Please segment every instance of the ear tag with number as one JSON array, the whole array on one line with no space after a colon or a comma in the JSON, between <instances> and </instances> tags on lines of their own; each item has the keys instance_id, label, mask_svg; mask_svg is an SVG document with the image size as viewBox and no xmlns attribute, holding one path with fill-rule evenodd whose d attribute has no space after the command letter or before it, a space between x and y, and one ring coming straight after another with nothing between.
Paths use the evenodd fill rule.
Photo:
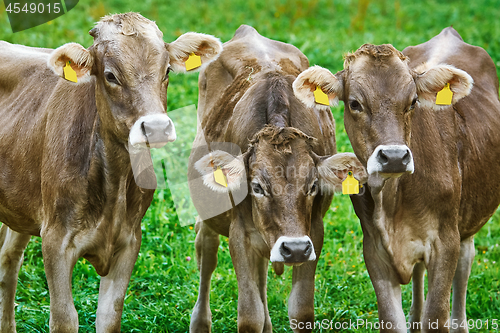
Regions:
<instances>
[{"instance_id":1,"label":"ear tag with number","mask_svg":"<svg viewBox=\"0 0 500 333\"><path fill-rule=\"evenodd\" d=\"M450 89L450 87L449 83L446 83L446 84L442 90L437 93L436 98L436 105L451 105L452 101L453 93Z\"/></svg>"},{"instance_id":2,"label":"ear tag with number","mask_svg":"<svg viewBox=\"0 0 500 333\"><path fill-rule=\"evenodd\" d=\"M201 66L201 58L200 56L193 53L191 53L185 63L186 69L187 71L195 69Z\"/></svg>"},{"instance_id":3,"label":"ear tag with number","mask_svg":"<svg viewBox=\"0 0 500 333\"><path fill-rule=\"evenodd\" d=\"M342 193L345 194L358 194L359 192L359 181L353 177L353 175L352 171L349 171L348 174L347 178L342 182Z\"/></svg>"},{"instance_id":4,"label":"ear tag with number","mask_svg":"<svg viewBox=\"0 0 500 333\"><path fill-rule=\"evenodd\" d=\"M74 69L71 67L70 62L71 61L67 61L65 66L63 69L64 74L64 78L69 81L77 83L77 75Z\"/></svg>"},{"instance_id":5,"label":"ear tag with number","mask_svg":"<svg viewBox=\"0 0 500 333\"><path fill-rule=\"evenodd\" d=\"M219 165L216 170L215 172L214 170L214 178L215 182L225 187L228 187L226 177L220 167Z\"/></svg>"},{"instance_id":6,"label":"ear tag with number","mask_svg":"<svg viewBox=\"0 0 500 333\"><path fill-rule=\"evenodd\" d=\"M328 106L329 104L329 100L327 94L323 92L323 90L318 86L317 86L315 91L314 92L315 101L316 103Z\"/></svg>"}]
</instances>

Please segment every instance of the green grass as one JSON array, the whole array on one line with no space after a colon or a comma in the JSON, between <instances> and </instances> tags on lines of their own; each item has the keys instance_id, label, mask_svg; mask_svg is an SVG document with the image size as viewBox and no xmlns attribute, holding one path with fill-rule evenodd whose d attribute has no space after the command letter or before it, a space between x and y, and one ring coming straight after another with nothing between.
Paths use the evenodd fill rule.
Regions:
<instances>
[{"instance_id":1,"label":"green grass","mask_svg":"<svg viewBox=\"0 0 500 333\"><path fill-rule=\"evenodd\" d=\"M444 0L428 0L411 3L399 0L384 0L370 3L364 8L367 1L344 0L338 1L314 0L269 1L257 0L182 1L164 0L110 0L106 1L82 1L67 14L51 22L16 34L11 33L4 7L0 3L0 39L29 46L56 47L67 42L77 42L89 47L93 40L87 33L101 15L135 10L156 21L167 42L188 31L204 32L220 37L222 41L228 41L241 23L252 25L263 35L296 45L309 59L311 64L319 64L335 72L342 69L342 55L366 43L390 43L399 49L424 42L438 33L446 26L453 25L466 42L485 48L500 68L500 5L497 0L458 1ZM143 242L126 298L122 324L122 332L187 332L191 311L196 300L199 276L196 268L194 248L195 233L191 226L182 227L176 215L170 191L164 188L156 192L154 201L143 221ZM325 218L325 244L317 269L315 307L317 319L341 321L367 319L374 322L377 317L376 298L362 259L362 232L349 199L337 194ZM498 212L476 236L476 256L469 284L467 313L471 319L500 319L500 216ZM25 262L20 272L16 303L17 332L48 332L49 300L41 253L41 238L33 238L25 254ZM236 332L237 284L228 249L227 239L223 238L219 250L219 264L213 276L211 299L213 318L213 332ZM75 268L73 278L74 299L80 318L81 332L93 332L97 302L99 278L88 262L80 259ZM286 303L291 287L291 270L287 268L280 278L270 269L268 285L269 305L275 332L289 332ZM169 88L169 111L197 103L197 75L172 76ZM338 151L352 151L342 124L343 106L332 109L337 123ZM408 312L411 300L411 285L403 287L403 307Z\"/></svg>"}]
</instances>

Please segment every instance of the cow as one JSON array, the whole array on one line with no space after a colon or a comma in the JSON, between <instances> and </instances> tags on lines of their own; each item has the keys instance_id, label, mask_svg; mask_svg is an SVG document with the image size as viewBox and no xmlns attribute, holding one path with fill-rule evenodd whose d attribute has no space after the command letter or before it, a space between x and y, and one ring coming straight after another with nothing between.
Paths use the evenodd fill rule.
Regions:
<instances>
[{"instance_id":1,"label":"cow","mask_svg":"<svg viewBox=\"0 0 500 333\"><path fill-rule=\"evenodd\" d=\"M266 285L269 260L278 276L284 272L284 265L293 266L293 285L288 305L288 312L293 332L310 332L314 317L314 274L323 243L323 218L334 194L350 170L361 182L366 181L366 172L352 153L336 154L335 127L331 111L303 105L293 96L292 83L299 73L308 68L308 59L294 46L261 36L253 27L241 25L231 40L225 43L220 57L199 74L198 130L189 161L188 174L190 192L199 216L195 228L197 234L195 244L200 278L199 295L192 314L190 332L211 332L211 313L209 304L210 282L211 276L216 267L219 235L228 236L230 253L238 282L238 332L273 332L267 304ZM224 173L224 180L216 181L216 171Z\"/></svg>"},{"instance_id":2,"label":"cow","mask_svg":"<svg viewBox=\"0 0 500 333\"><path fill-rule=\"evenodd\" d=\"M219 55L222 45L216 37L188 32L169 44L164 42L156 24L136 13L127 13L103 17L90 32L95 42L87 49L76 43L65 44L55 50L35 48L0 42L0 160L0 219L3 223L0 232L0 332L15 332L14 303L17 278L26 245L32 236L41 236L44 264L50 296L50 332L78 332L78 316L73 303L71 280L73 267L80 257L87 259L101 277L96 320L96 332L119 332L125 294L141 243L141 220L152 201L154 190L139 188L135 182L128 151L162 146L176 138L174 126L166 114L168 75L169 71L185 72L185 62L191 54L199 55L204 67Z\"/></svg>"},{"instance_id":3,"label":"cow","mask_svg":"<svg viewBox=\"0 0 500 333\"><path fill-rule=\"evenodd\" d=\"M401 284L408 284L413 277L413 296L408 325L411 331L467 332L465 303L467 284L475 252L473 237L492 215L500 202L500 132L500 104L498 96L499 83L493 61L484 49L465 43L457 31L449 27L427 42L398 51L391 45L363 45L357 51L346 56L343 70L334 75L324 68L312 67L298 77L295 88L296 96L311 103L309 84L316 84L324 88L331 101L342 98L345 106L344 117L345 127L355 153L368 172L368 189L362 196L350 196L360 222L364 233L363 249L365 262L377 296L380 323L385 322L384 332L406 332L405 317L401 302ZM426 299L424 293L424 272L428 271L428 291ZM451 321L450 314L450 290L453 286ZM449 101L443 98L447 92Z\"/></svg>"}]
</instances>

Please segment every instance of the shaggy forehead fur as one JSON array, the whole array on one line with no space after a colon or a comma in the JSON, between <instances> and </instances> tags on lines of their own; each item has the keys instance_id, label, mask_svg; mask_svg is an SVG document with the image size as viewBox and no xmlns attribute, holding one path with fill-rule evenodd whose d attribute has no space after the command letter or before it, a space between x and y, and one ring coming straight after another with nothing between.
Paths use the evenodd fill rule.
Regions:
<instances>
[{"instance_id":1,"label":"shaggy forehead fur","mask_svg":"<svg viewBox=\"0 0 500 333\"><path fill-rule=\"evenodd\" d=\"M260 130L260 131L256 133L252 140L250 142L249 149L257 144L260 140L264 140L270 144L274 145L276 150L281 153L285 153L290 154L291 152L290 141L297 138L301 138L305 140L309 145L316 139L304 133L298 129L293 127L280 127L273 125L267 125Z\"/></svg>"},{"instance_id":2,"label":"shaggy forehead fur","mask_svg":"<svg viewBox=\"0 0 500 333\"><path fill-rule=\"evenodd\" d=\"M348 69L350 64L357 58L363 55L369 56L375 60L381 61L389 58L395 56L405 63L409 63L409 58L407 57L401 52L396 49L390 44L375 45L371 44L363 44L358 50L353 53L346 54L344 61L344 69Z\"/></svg>"},{"instance_id":3,"label":"shaggy forehead fur","mask_svg":"<svg viewBox=\"0 0 500 333\"><path fill-rule=\"evenodd\" d=\"M111 39L113 35L120 34L127 36L135 36L148 37L154 40L162 40L163 36L162 32L158 28L155 22L145 18L141 14L131 12L129 13L108 15L102 18L89 33L97 40L107 40Z\"/></svg>"}]
</instances>

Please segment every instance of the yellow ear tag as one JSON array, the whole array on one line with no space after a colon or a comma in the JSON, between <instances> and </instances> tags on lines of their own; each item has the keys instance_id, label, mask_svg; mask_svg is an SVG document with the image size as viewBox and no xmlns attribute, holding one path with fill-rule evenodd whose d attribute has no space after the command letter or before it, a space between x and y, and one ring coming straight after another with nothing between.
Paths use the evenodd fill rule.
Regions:
<instances>
[{"instance_id":1,"label":"yellow ear tag","mask_svg":"<svg viewBox=\"0 0 500 333\"><path fill-rule=\"evenodd\" d=\"M436 105L451 105L452 101L453 93L450 89L450 87L449 83L446 83L446 84L442 90L437 93L436 98Z\"/></svg>"},{"instance_id":2,"label":"yellow ear tag","mask_svg":"<svg viewBox=\"0 0 500 333\"><path fill-rule=\"evenodd\" d=\"M70 61L67 61L65 66L63 69L64 74L64 78L69 81L77 83L77 76L75 71L70 65Z\"/></svg>"},{"instance_id":3,"label":"yellow ear tag","mask_svg":"<svg viewBox=\"0 0 500 333\"><path fill-rule=\"evenodd\" d=\"M192 53L191 53L185 63L186 69L187 71L195 69L201 66L201 57Z\"/></svg>"},{"instance_id":4,"label":"yellow ear tag","mask_svg":"<svg viewBox=\"0 0 500 333\"><path fill-rule=\"evenodd\" d=\"M315 91L314 92L315 101L316 103L328 106L329 104L329 100L327 94L323 92L323 90L318 86L317 86Z\"/></svg>"},{"instance_id":5,"label":"yellow ear tag","mask_svg":"<svg viewBox=\"0 0 500 333\"><path fill-rule=\"evenodd\" d=\"M217 167L216 171L214 171L214 178L215 182L225 187L228 187L226 177L220 167Z\"/></svg>"},{"instance_id":6,"label":"yellow ear tag","mask_svg":"<svg viewBox=\"0 0 500 333\"><path fill-rule=\"evenodd\" d=\"M359 192L359 181L353 177L353 175L352 171L349 171L348 174L347 178L342 182L342 193L345 194L358 194Z\"/></svg>"}]
</instances>

